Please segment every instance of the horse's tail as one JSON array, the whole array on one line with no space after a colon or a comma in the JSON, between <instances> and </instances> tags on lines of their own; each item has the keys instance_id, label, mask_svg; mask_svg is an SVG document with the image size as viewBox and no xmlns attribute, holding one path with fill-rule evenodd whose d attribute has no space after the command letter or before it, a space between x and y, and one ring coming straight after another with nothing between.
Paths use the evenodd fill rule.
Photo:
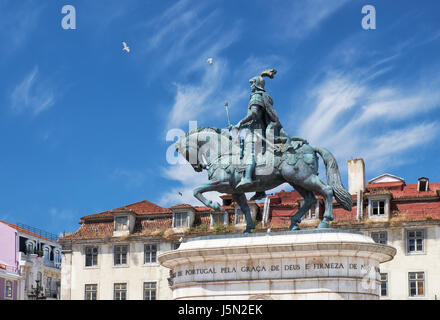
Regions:
<instances>
[{"instance_id":1,"label":"horse's tail","mask_svg":"<svg viewBox=\"0 0 440 320\"><path fill-rule=\"evenodd\" d=\"M316 152L319 153L323 160L326 167L326 172L327 182L333 189L333 193L336 200L345 210L352 211L353 202L352 197L342 184L339 169L335 158L329 151L324 148L317 147L313 147Z\"/></svg>"}]
</instances>

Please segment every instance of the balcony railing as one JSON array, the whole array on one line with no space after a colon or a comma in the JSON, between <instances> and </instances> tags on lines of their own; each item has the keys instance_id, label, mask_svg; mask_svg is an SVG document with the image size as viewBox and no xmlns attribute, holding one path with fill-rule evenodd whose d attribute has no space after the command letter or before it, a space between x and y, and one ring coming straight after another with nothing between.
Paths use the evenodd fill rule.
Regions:
<instances>
[{"instance_id":1,"label":"balcony railing","mask_svg":"<svg viewBox=\"0 0 440 320\"><path fill-rule=\"evenodd\" d=\"M25 229L34 233L42 237L49 239L54 242L57 242L58 238L58 236L54 234L37 228L26 225L21 223L17 223L17 226L21 228Z\"/></svg>"},{"instance_id":2,"label":"balcony railing","mask_svg":"<svg viewBox=\"0 0 440 320\"><path fill-rule=\"evenodd\" d=\"M18 266L13 266L2 264L0 264L0 270L3 270L8 272L20 274L20 268L19 270Z\"/></svg>"},{"instance_id":3,"label":"balcony railing","mask_svg":"<svg viewBox=\"0 0 440 320\"><path fill-rule=\"evenodd\" d=\"M45 266L55 268L60 268L61 266L61 264L59 263L54 262L56 261L52 261L50 260L44 259L44 262L43 262Z\"/></svg>"},{"instance_id":4,"label":"balcony railing","mask_svg":"<svg viewBox=\"0 0 440 320\"><path fill-rule=\"evenodd\" d=\"M44 257L38 257L38 259L43 259L43 265L48 267L57 268L57 269L61 268L61 263L50 260ZM20 252L20 260L23 261L33 262L33 259L30 254L26 254L22 252Z\"/></svg>"}]
</instances>

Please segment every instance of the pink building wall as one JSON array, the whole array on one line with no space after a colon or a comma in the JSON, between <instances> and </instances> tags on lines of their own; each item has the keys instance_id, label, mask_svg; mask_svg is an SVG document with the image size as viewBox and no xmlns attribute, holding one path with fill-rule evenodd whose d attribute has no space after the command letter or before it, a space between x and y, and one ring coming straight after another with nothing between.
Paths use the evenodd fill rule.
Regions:
<instances>
[{"instance_id":1,"label":"pink building wall","mask_svg":"<svg viewBox=\"0 0 440 320\"><path fill-rule=\"evenodd\" d=\"M9 268L18 268L17 254L18 250L17 249L17 232L16 230L1 222L0 223L0 264L4 265Z\"/></svg>"}]
</instances>

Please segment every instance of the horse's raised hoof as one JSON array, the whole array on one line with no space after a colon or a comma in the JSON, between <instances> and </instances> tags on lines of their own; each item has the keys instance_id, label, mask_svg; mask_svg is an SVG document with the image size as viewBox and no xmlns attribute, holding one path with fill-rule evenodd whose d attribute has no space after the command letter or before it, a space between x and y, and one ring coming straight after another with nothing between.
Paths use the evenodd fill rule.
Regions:
<instances>
[{"instance_id":1,"label":"horse's raised hoof","mask_svg":"<svg viewBox=\"0 0 440 320\"><path fill-rule=\"evenodd\" d=\"M291 226L290 229L291 231L300 230L300 227L296 224L295 224Z\"/></svg>"},{"instance_id":2,"label":"horse's raised hoof","mask_svg":"<svg viewBox=\"0 0 440 320\"><path fill-rule=\"evenodd\" d=\"M324 229L329 228L329 222L325 221L321 221L318 226L318 229Z\"/></svg>"},{"instance_id":3,"label":"horse's raised hoof","mask_svg":"<svg viewBox=\"0 0 440 320\"><path fill-rule=\"evenodd\" d=\"M255 227L253 228L246 228L243 233L244 234L250 234L252 231L253 229L254 231Z\"/></svg>"}]
</instances>

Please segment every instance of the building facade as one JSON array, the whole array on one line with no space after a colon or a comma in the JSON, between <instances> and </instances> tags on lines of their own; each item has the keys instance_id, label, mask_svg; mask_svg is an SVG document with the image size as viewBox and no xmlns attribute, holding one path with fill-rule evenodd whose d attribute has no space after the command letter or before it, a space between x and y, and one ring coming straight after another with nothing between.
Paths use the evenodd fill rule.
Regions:
<instances>
[{"instance_id":1,"label":"building facade","mask_svg":"<svg viewBox=\"0 0 440 320\"><path fill-rule=\"evenodd\" d=\"M0 226L6 226L15 231L16 238L13 246L11 241L7 246L10 250L14 249L17 262L17 270L21 277L17 286L18 296L20 300L37 299L36 290L38 290L38 299L59 299L59 289L61 282L61 247L57 242L57 237L47 232L28 226L20 224L15 225L7 222L0 222Z\"/></svg>"},{"instance_id":2,"label":"building facade","mask_svg":"<svg viewBox=\"0 0 440 320\"><path fill-rule=\"evenodd\" d=\"M63 248L61 299L171 299L172 279L168 270L157 263L157 255L168 250L175 250L181 242L193 237L209 234L241 233L245 227L245 220L241 211L229 195L224 195L221 213L208 208L183 204L164 209L146 200L119 208L81 218L80 227L76 232L65 236L59 241ZM436 299L440 297L440 272L437 267L440 260L440 183L430 183L428 178L422 177L412 184L407 184L404 179L390 174L384 174L366 182L364 162L361 158L348 161L349 190L353 197L353 209L347 212L334 202L335 219L330 227L363 232L378 242L390 245L398 250L393 260L381 265L381 286L377 289L381 299ZM303 198L295 191L282 191L268 197L261 203L249 202L253 219L257 228L256 232L269 232L287 230L290 224L290 218L302 206ZM305 215L300 225L302 229L315 228L322 217L324 210L323 198L318 195L316 203Z\"/></svg>"},{"instance_id":3,"label":"building facade","mask_svg":"<svg viewBox=\"0 0 440 320\"><path fill-rule=\"evenodd\" d=\"M156 257L163 252L177 249L180 243L188 238L216 231L217 233L235 231L231 224L240 229L245 227L244 217L232 203L231 197L225 196L223 209L223 213L215 213L212 209L184 204L168 208L163 208L145 200L112 210L87 216L81 218L81 226L77 232L65 236L59 241L63 248L61 292L61 299L72 300L101 300L124 299L141 300L172 299L172 293L169 287L170 281L170 273L168 269L160 266ZM252 214L256 218L259 206L252 202Z\"/></svg>"},{"instance_id":4,"label":"building facade","mask_svg":"<svg viewBox=\"0 0 440 320\"><path fill-rule=\"evenodd\" d=\"M15 229L4 223L0 222L0 244L1 242L0 251L0 300L18 300L22 298L20 290L21 281L22 277L20 273L17 251L17 232Z\"/></svg>"}]
</instances>

